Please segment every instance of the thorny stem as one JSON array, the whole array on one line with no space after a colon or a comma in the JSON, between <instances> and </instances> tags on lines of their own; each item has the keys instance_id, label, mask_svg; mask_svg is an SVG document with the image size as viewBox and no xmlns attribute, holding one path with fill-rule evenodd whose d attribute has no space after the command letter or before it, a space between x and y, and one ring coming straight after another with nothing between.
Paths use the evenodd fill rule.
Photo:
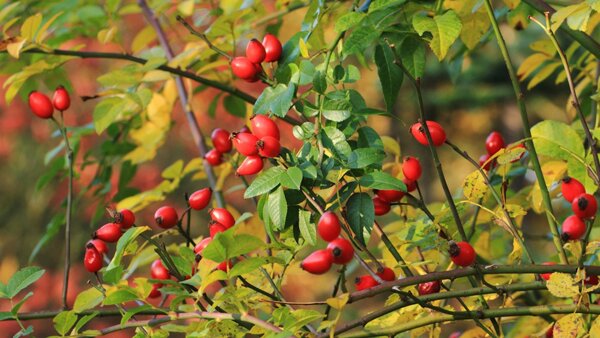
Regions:
<instances>
[{"instance_id":1,"label":"thorny stem","mask_svg":"<svg viewBox=\"0 0 600 338\"><path fill-rule=\"evenodd\" d=\"M559 256L560 262L564 264L568 262L567 256L562 244L557 224L553 215L554 214L549 193L538 156L532 139L531 130L524 98L524 94L520 87L519 81L512 63L507 47L495 16L493 8L490 0L485 0L484 2L489 19L491 23L502 55L506 65L519 109L523 127L523 132L525 136L525 143L527 148L531 155L530 157L536 176L541 193L549 227L553 237L554 244Z\"/></svg>"},{"instance_id":2,"label":"thorny stem","mask_svg":"<svg viewBox=\"0 0 600 338\"><path fill-rule=\"evenodd\" d=\"M68 309L67 298L70 267L70 247L71 249L70 241L73 195L73 180L74 176L73 159L74 154L69 142L66 128L63 118L62 123L57 121L53 116L51 120L55 123L61 134L65 143L66 156L68 169L68 183L67 202L65 218L65 245L64 270L62 296L62 305L64 310Z\"/></svg>"}]
</instances>

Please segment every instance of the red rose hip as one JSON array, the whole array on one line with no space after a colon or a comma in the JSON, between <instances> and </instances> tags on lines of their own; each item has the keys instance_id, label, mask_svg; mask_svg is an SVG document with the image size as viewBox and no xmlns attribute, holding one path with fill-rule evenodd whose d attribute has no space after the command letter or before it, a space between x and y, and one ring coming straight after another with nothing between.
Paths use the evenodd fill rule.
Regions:
<instances>
[{"instance_id":1,"label":"red rose hip","mask_svg":"<svg viewBox=\"0 0 600 338\"><path fill-rule=\"evenodd\" d=\"M443 144L446 140L446 135L444 130L442 126L438 123L434 121L426 121L426 124L430 132L432 140L434 146L439 146ZM411 126L410 131L413 136L420 144L424 145L428 145L428 142L425 131L423 127L419 121Z\"/></svg>"},{"instance_id":2,"label":"red rose hip","mask_svg":"<svg viewBox=\"0 0 600 338\"><path fill-rule=\"evenodd\" d=\"M491 156L498 152L500 150L505 147L505 143L503 138L501 134L496 131L491 132L486 139L485 145L488 153Z\"/></svg>"},{"instance_id":3,"label":"red rose hip","mask_svg":"<svg viewBox=\"0 0 600 338\"><path fill-rule=\"evenodd\" d=\"M582 219L575 215L571 215L564 220L562 224L562 237L563 241L576 240L580 239L584 235L586 231L586 224Z\"/></svg>"},{"instance_id":4,"label":"red rose hip","mask_svg":"<svg viewBox=\"0 0 600 338\"><path fill-rule=\"evenodd\" d=\"M212 195L212 189L208 187L196 191L190 195L188 201L190 208L197 210L202 210L207 207L210 202Z\"/></svg>"},{"instance_id":5,"label":"red rose hip","mask_svg":"<svg viewBox=\"0 0 600 338\"><path fill-rule=\"evenodd\" d=\"M457 265L462 267L466 267L471 265L475 262L476 254L473 248L469 243L465 242L455 242L451 241L450 244L449 251L452 261Z\"/></svg>"},{"instance_id":6,"label":"red rose hip","mask_svg":"<svg viewBox=\"0 0 600 338\"><path fill-rule=\"evenodd\" d=\"M95 273L99 271L102 267L102 255L91 242L86 245L86 250L84 260L84 266L88 272Z\"/></svg>"},{"instance_id":7,"label":"red rose hip","mask_svg":"<svg viewBox=\"0 0 600 338\"><path fill-rule=\"evenodd\" d=\"M373 198L374 211L375 215L379 216L387 214L391 209L391 207L389 203L384 201L384 200L377 196Z\"/></svg>"},{"instance_id":8,"label":"red rose hip","mask_svg":"<svg viewBox=\"0 0 600 338\"><path fill-rule=\"evenodd\" d=\"M262 139L263 137L268 136L272 137L280 141L280 132L278 127L276 123L266 115L259 114L255 115L251 118L252 132L258 139Z\"/></svg>"},{"instance_id":9,"label":"red rose hip","mask_svg":"<svg viewBox=\"0 0 600 338\"><path fill-rule=\"evenodd\" d=\"M246 80L251 79L256 76L257 71L255 66L248 58L244 57L235 57L231 62L231 68L234 75L242 79Z\"/></svg>"},{"instance_id":10,"label":"red rose hip","mask_svg":"<svg viewBox=\"0 0 600 338\"><path fill-rule=\"evenodd\" d=\"M259 140L254 134L248 133L235 133L232 137L232 141L234 146L239 153L245 156L252 156L258 154L258 148L257 143L258 145Z\"/></svg>"},{"instance_id":11,"label":"red rose hip","mask_svg":"<svg viewBox=\"0 0 600 338\"><path fill-rule=\"evenodd\" d=\"M134 225L135 223L135 215L131 210L127 209L123 209L118 212L115 222L116 223L120 224L120 225L123 229L127 229Z\"/></svg>"},{"instance_id":12,"label":"red rose hip","mask_svg":"<svg viewBox=\"0 0 600 338\"><path fill-rule=\"evenodd\" d=\"M118 223L107 223L101 227L95 232L93 237L101 240L105 242L113 243L118 241L122 234L121 227Z\"/></svg>"},{"instance_id":13,"label":"red rose hip","mask_svg":"<svg viewBox=\"0 0 600 338\"><path fill-rule=\"evenodd\" d=\"M67 110L70 106L70 97L67 91L63 86L60 86L56 88L56 89L53 96L52 102L55 109L62 112L63 111Z\"/></svg>"},{"instance_id":14,"label":"red rose hip","mask_svg":"<svg viewBox=\"0 0 600 338\"><path fill-rule=\"evenodd\" d=\"M212 166L217 166L223 163L223 158L222 153L215 149L212 149L206 153L204 157L205 160Z\"/></svg>"},{"instance_id":15,"label":"red rose hip","mask_svg":"<svg viewBox=\"0 0 600 338\"><path fill-rule=\"evenodd\" d=\"M249 156L241 163L236 171L237 175L241 176L254 175L258 173L263 169L264 165L263 158L257 155Z\"/></svg>"},{"instance_id":16,"label":"red rose hip","mask_svg":"<svg viewBox=\"0 0 600 338\"><path fill-rule=\"evenodd\" d=\"M364 276L357 277L355 281L355 287L357 291L362 291L376 286L380 284L370 275L362 275Z\"/></svg>"},{"instance_id":17,"label":"red rose hip","mask_svg":"<svg viewBox=\"0 0 600 338\"><path fill-rule=\"evenodd\" d=\"M437 293L440 291L441 287L441 283L438 281L432 281L428 282L422 283L418 285L418 291L419 295L426 295L430 294Z\"/></svg>"},{"instance_id":18,"label":"red rose hip","mask_svg":"<svg viewBox=\"0 0 600 338\"><path fill-rule=\"evenodd\" d=\"M232 147L232 142L230 138L230 133L226 130L219 128L215 128L211 134L211 139L214 147L218 152L223 153L227 153L231 151Z\"/></svg>"},{"instance_id":19,"label":"red rose hip","mask_svg":"<svg viewBox=\"0 0 600 338\"><path fill-rule=\"evenodd\" d=\"M320 237L325 241L330 242L339 237L341 230L341 226L338 218L336 214L330 211L327 211L321 216L318 222L317 227L317 231Z\"/></svg>"},{"instance_id":20,"label":"red rose hip","mask_svg":"<svg viewBox=\"0 0 600 338\"><path fill-rule=\"evenodd\" d=\"M29 106L33 113L37 116L41 118L46 119L51 118L53 114L54 108L49 98L44 94L36 91L32 91L29 95L29 101L28 99Z\"/></svg>"},{"instance_id":21,"label":"red rose hip","mask_svg":"<svg viewBox=\"0 0 600 338\"><path fill-rule=\"evenodd\" d=\"M259 64L264 61L266 56L266 52L264 47L261 42L256 39L251 39L248 43L246 47L246 56L252 63Z\"/></svg>"},{"instance_id":22,"label":"red rose hip","mask_svg":"<svg viewBox=\"0 0 600 338\"><path fill-rule=\"evenodd\" d=\"M561 184L561 191L564 198L570 203L572 202L574 198L580 195L585 193L585 189L582 183L576 179L567 176L562 179Z\"/></svg>"},{"instance_id":23,"label":"red rose hip","mask_svg":"<svg viewBox=\"0 0 600 338\"><path fill-rule=\"evenodd\" d=\"M220 223L228 229L235 225L235 220L233 216L227 209L223 208L214 208L209 211L209 215L213 221Z\"/></svg>"},{"instance_id":24,"label":"red rose hip","mask_svg":"<svg viewBox=\"0 0 600 338\"><path fill-rule=\"evenodd\" d=\"M178 215L176 211L173 207L169 206L163 206L156 211L154 215L155 220L157 224L162 228L167 229L171 228L177 225L178 221Z\"/></svg>"},{"instance_id":25,"label":"red rose hip","mask_svg":"<svg viewBox=\"0 0 600 338\"><path fill-rule=\"evenodd\" d=\"M331 267L333 263L333 255L331 251L326 249L322 249L315 251L304 259L301 264L301 268L306 271L313 274L323 274L327 272Z\"/></svg>"},{"instance_id":26,"label":"red rose hip","mask_svg":"<svg viewBox=\"0 0 600 338\"><path fill-rule=\"evenodd\" d=\"M163 265L160 259L156 259L151 265L151 268L150 273L152 278L154 279L158 279L165 280L170 278L170 274L168 270Z\"/></svg>"},{"instance_id":27,"label":"red rose hip","mask_svg":"<svg viewBox=\"0 0 600 338\"><path fill-rule=\"evenodd\" d=\"M274 62L279 60L281 56L282 52L282 47L281 43L277 37L271 34L266 34L261 44L265 47L266 56L264 62Z\"/></svg>"},{"instance_id":28,"label":"red rose hip","mask_svg":"<svg viewBox=\"0 0 600 338\"><path fill-rule=\"evenodd\" d=\"M342 237L338 237L332 241L327 245L327 249L331 251L333 256L333 263L342 265L346 264L352 260L354 255L354 249L350 241Z\"/></svg>"},{"instance_id":29,"label":"red rose hip","mask_svg":"<svg viewBox=\"0 0 600 338\"><path fill-rule=\"evenodd\" d=\"M412 181L417 181L420 177L422 173L422 170L421 165L418 159L414 157L406 157L403 163L402 168L403 173L405 178L406 178Z\"/></svg>"},{"instance_id":30,"label":"red rose hip","mask_svg":"<svg viewBox=\"0 0 600 338\"><path fill-rule=\"evenodd\" d=\"M579 217L583 219L587 219L592 218L595 216L597 209L597 202L594 196L589 194L584 193L579 195L573 199L572 204L572 209L575 214Z\"/></svg>"}]
</instances>

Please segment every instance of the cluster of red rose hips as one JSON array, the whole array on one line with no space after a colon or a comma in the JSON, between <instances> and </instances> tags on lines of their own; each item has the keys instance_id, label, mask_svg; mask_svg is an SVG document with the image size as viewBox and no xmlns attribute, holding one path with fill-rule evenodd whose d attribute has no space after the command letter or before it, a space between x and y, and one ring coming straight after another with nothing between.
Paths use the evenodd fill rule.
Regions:
<instances>
[{"instance_id":1,"label":"cluster of red rose hips","mask_svg":"<svg viewBox=\"0 0 600 338\"><path fill-rule=\"evenodd\" d=\"M335 264L345 265L351 261L354 255L354 249L350 241L340 236L341 230L341 226L337 215L331 211L327 211L321 216L317 225L317 232L322 239L328 243L327 248L314 251L302 261L301 268L313 274L323 274L330 270L331 266Z\"/></svg>"},{"instance_id":2,"label":"cluster of red rose hips","mask_svg":"<svg viewBox=\"0 0 600 338\"><path fill-rule=\"evenodd\" d=\"M62 112L68 109L70 105L70 97L63 85L56 88L51 101L45 94L35 91L30 92L28 100L29 106L33 113L37 116L43 119L50 119L53 115L54 109Z\"/></svg>"},{"instance_id":3,"label":"cluster of red rose hips","mask_svg":"<svg viewBox=\"0 0 600 338\"><path fill-rule=\"evenodd\" d=\"M566 218L562 224L562 237L563 241L576 240L580 239L586 232L586 227L585 220L589 220L595 216L597 209L597 202L593 195L586 193L583 184L571 177L562 178L561 189L563 197L570 203L574 214Z\"/></svg>"},{"instance_id":4,"label":"cluster of red rose hips","mask_svg":"<svg viewBox=\"0 0 600 338\"><path fill-rule=\"evenodd\" d=\"M405 193L399 190L389 189L375 190L376 195L373 199L375 214L378 216L387 214L391 209L391 203L398 202L405 196ZM403 181L407 188L407 192L413 192L416 188L418 179L419 179L422 173L422 168L420 162L417 158L408 156L404 160L402 166L402 171L404 176Z\"/></svg>"},{"instance_id":5,"label":"cluster of red rose hips","mask_svg":"<svg viewBox=\"0 0 600 338\"><path fill-rule=\"evenodd\" d=\"M205 156L205 160L210 164L214 166L219 165L223 162L223 154L230 152L233 146L241 155L247 156L238 167L236 173L241 176L258 174L264 167L264 158L273 158L279 155L281 150L279 129L276 123L271 119L265 115L256 115L251 118L252 131L245 129L238 132L230 133L226 130L219 128L214 129L211 135L211 139L214 147Z\"/></svg>"},{"instance_id":6,"label":"cluster of red rose hips","mask_svg":"<svg viewBox=\"0 0 600 338\"><path fill-rule=\"evenodd\" d=\"M480 156L479 159L479 166L485 170L489 170L495 165L495 161L490 161L490 158L507 146L506 145L503 137L498 131L493 131L486 137L485 145L487 153ZM520 156L512 160L511 162L515 162L519 160L524 154L523 152ZM513 147L525 148L523 144L519 143Z\"/></svg>"},{"instance_id":7,"label":"cluster of red rose hips","mask_svg":"<svg viewBox=\"0 0 600 338\"><path fill-rule=\"evenodd\" d=\"M236 57L231 60L231 68L233 73L238 77L249 82L254 82L258 81L263 70L262 71L261 62L275 62L280 59L282 52L282 47L281 43L277 37L271 34L266 34L262 42L262 43L256 39L252 39L247 45L246 50L246 56L242 56Z\"/></svg>"}]
</instances>

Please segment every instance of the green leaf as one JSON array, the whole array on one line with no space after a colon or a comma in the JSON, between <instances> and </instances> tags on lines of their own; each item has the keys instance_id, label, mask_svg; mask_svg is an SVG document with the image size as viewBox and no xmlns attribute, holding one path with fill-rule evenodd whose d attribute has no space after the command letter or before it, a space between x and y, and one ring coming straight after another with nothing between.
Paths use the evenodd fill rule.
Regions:
<instances>
[{"instance_id":1,"label":"green leaf","mask_svg":"<svg viewBox=\"0 0 600 338\"><path fill-rule=\"evenodd\" d=\"M246 104L243 100L236 96L228 95L224 97L223 103L225 108L231 115L243 118L247 117L246 116Z\"/></svg>"},{"instance_id":2,"label":"green leaf","mask_svg":"<svg viewBox=\"0 0 600 338\"><path fill-rule=\"evenodd\" d=\"M146 304L140 306L129 309L127 309L127 312L122 316L121 323L119 324L124 325L130 319L138 313L148 310L154 309L153 308L153 306Z\"/></svg>"},{"instance_id":3,"label":"green leaf","mask_svg":"<svg viewBox=\"0 0 600 338\"><path fill-rule=\"evenodd\" d=\"M151 230L148 226L141 226L137 227L133 227L129 229L122 235L118 241L114 256L113 257L107 268L107 271L114 269L120 265L123 256L126 248L132 242L140 235L144 232Z\"/></svg>"},{"instance_id":4,"label":"green leaf","mask_svg":"<svg viewBox=\"0 0 600 338\"><path fill-rule=\"evenodd\" d=\"M354 30L352 32L345 40L343 46L343 53L348 56L357 53L361 53L375 41L379 37L380 32L373 27L369 27L366 25L362 25Z\"/></svg>"},{"instance_id":5,"label":"green leaf","mask_svg":"<svg viewBox=\"0 0 600 338\"><path fill-rule=\"evenodd\" d=\"M91 309L95 307L101 303L104 298L103 294L99 290L93 287L79 293L77 297L73 306L73 310L77 313L79 313L85 310Z\"/></svg>"},{"instance_id":6,"label":"green leaf","mask_svg":"<svg viewBox=\"0 0 600 338\"><path fill-rule=\"evenodd\" d=\"M76 334L77 333L78 333L80 329L84 326L90 321L98 315L99 313L100 312L96 311L92 313L84 316L80 318L74 328Z\"/></svg>"},{"instance_id":7,"label":"green leaf","mask_svg":"<svg viewBox=\"0 0 600 338\"><path fill-rule=\"evenodd\" d=\"M17 316L19 310L24 303L32 296L33 296L33 291L32 293L31 291L27 293L25 297L24 297L16 304L12 307L11 312L13 315Z\"/></svg>"},{"instance_id":8,"label":"green leaf","mask_svg":"<svg viewBox=\"0 0 600 338\"><path fill-rule=\"evenodd\" d=\"M397 53L398 53L402 63L411 75L415 78L421 78L424 74L425 67L426 57L425 47L422 41L416 38L409 36L402 41L400 48L396 48Z\"/></svg>"},{"instance_id":9,"label":"green leaf","mask_svg":"<svg viewBox=\"0 0 600 338\"><path fill-rule=\"evenodd\" d=\"M284 117L292 105L292 101L296 89L294 83L289 86L283 84L279 84L275 87L267 87L258 98L253 109L254 114L266 114L270 112L279 117Z\"/></svg>"},{"instance_id":10,"label":"green leaf","mask_svg":"<svg viewBox=\"0 0 600 338\"><path fill-rule=\"evenodd\" d=\"M370 165L382 162L385 157L385 153L380 149L364 148L359 148L354 150L353 150L348 158L348 167L352 169L359 169L364 168Z\"/></svg>"},{"instance_id":11,"label":"green leaf","mask_svg":"<svg viewBox=\"0 0 600 338\"><path fill-rule=\"evenodd\" d=\"M393 111L394 106L403 80L403 73L399 66L394 63L395 57L393 52L389 46L385 44L380 44L375 47L374 59L376 64L386 106L389 112Z\"/></svg>"},{"instance_id":12,"label":"green leaf","mask_svg":"<svg viewBox=\"0 0 600 338\"><path fill-rule=\"evenodd\" d=\"M423 36L424 32L428 32L433 36L429 41L429 46L440 61L445 57L450 47L459 36L461 31L462 25L459 18L454 11L450 10L442 15L437 15L432 18L418 15L413 17L413 26L419 35Z\"/></svg>"},{"instance_id":13,"label":"green leaf","mask_svg":"<svg viewBox=\"0 0 600 338\"><path fill-rule=\"evenodd\" d=\"M405 0L374 0L369 7L369 13L370 13L390 7L396 7L401 5L405 3L407 1Z\"/></svg>"},{"instance_id":14,"label":"green leaf","mask_svg":"<svg viewBox=\"0 0 600 338\"><path fill-rule=\"evenodd\" d=\"M254 236L246 234L242 234L234 236L230 231L225 231L227 232L218 233L207 247L202 252L203 257L212 260L216 262L220 262L249 253L264 246L264 242Z\"/></svg>"},{"instance_id":15,"label":"green leaf","mask_svg":"<svg viewBox=\"0 0 600 338\"><path fill-rule=\"evenodd\" d=\"M267 193L280 184L280 177L285 171L282 167L272 167L258 175L246 190L244 194L244 198L246 199L250 198Z\"/></svg>"},{"instance_id":16,"label":"green leaf","mask_svg":"<svg viewBox=\"0 0 600 338\"><path fill-rule=\"evenodd\" d=\"M56 213L47 225L45 231L44 235L40 238L38 242L32 251L29 258L30 264L35 258L41 249L57 235L65 222L65 213Z\"/></svg>"},{"instance_id":17,"label":"green leaf","mask_svg":"<svg viewBox=\"0 0 600 338\"><path fill-rule=\"evenodd\" d=\"M342 122L350 117L350 113L352 106L350 102L346 100L334 100L326 99L324 103L323 102L323 107L322 112L324 117L328 120L338 122Z\"/></svg>"},{"instance_id":18,"label":"green leaf","mask_svg":"<svg viewBox=\"0 0 600 338\"><path fill-rule=\"evenodd\" d=\"M336 32L340 33L352 28L361 22L361 21L366 15L362 13L352 11L352 12L347 13L342 16L336 20L335 27Z\"/></svg>"},{"instance_id":19,"label":"green leaf","mask_svg":"<svg viewBox=\"0 0 600 338\"><path fill-rule=\"evenodd\" d=\"M269 195L268 204L268 213L275 230L281 230L284 228L287 211L288 207L283 188L280 186L279 188Z\"/></svg>"},{"instance_id":20,"label":"green leaf","mask_svg":"<svg viewBox=\"0 0 600 338\"><path fill-rule=\"evenodd\" d=\"M46 271L36 266L30 266L22 269L17 272L11 277L6 286L6 296L11 299L15 297L19 292L26 288L30 285L38 280Z\"/></svg>"},{"instance_id":21,"label":"green leaf","mask_svg":"<svg viewBox=\"0 0 600 338\"><path fill-rule=\"evenodd\" d=\"M348 200L346 206L348 223L359 241L366 245L363 233L365 230L369 233L371 232L375 218L373 201L367 193L354 193Z\"/></svg>"},{"instance_id":22,"label":"green leaf","mask_svg":"<svg viewBox=\"0 0 600 338\"><path fill-rule=\"evenodd\" d=\"M366 126L357 129L358 137L358 147L363 148L369 148L378 149L382 151L384 150L383 142L381 138L377 132L373 128Z\"/></svg>"},{"instance_id":23,"label":"green leaf","mask_svg":"<svg viewBox=\"0 0 600 338\"><path fill-rule=\"evenodd\" d=\"M361 186L367 187L372 189L389 190L398 190L406 192L406 186L403 181L394 177L387 173L380 171L376 171L365 175L360 178L359 182Z\"/></svg>"},{"instance_id":24,"label":"green leaf","mask_svg":"<svg viewBox=\"0 0 600 338\"><path fill-rule=\"evenodd\" d=\"M321 94L325 93L325 92L327 88L327 84L326 77L324 73L320 71L317 71L314 76L313 81L313 86L314 90Z\"/></svg>"},{"instance_id":25,"label":"green leaf","mask_svg":"<svg viewBox=\"0 0 600 338\"><path fill-rule=\"evenodd\" d=\"M331 150L335 153L337 157L344 159L348 157L352 150L346 139L345 135L341 131L334 127L330 126L327 126L322 129L321 134L323 145Z\"/></svg>"},{"instance_id":26,"label":"green leaf","mask_svg":"<svg viewBox=\"0 0 600 338\"><path fill-rule=\"evenodd\" d=\"M103 305L110 305L121 304L130 301L137 300L138 296L131 290L125 289L119 289L109 293L108 292L106 297L103 302Z\"/></svg>"},{"instance_id":27,"label":"green leaf","mask_svg":"<svg viewBox=\"0 0 600 338\"><path fill-rule=\"evenodd\" d=\"M299 226L300 232L302 236L309 245L316 245L316 227L311 221L311 217L312 213L308 211L300 209L299 214Z\"/></svg>"},{"instance_id":28,"label":"green leaf","mask_svg":"<svg viewBox=\"0 0 600 338\"><path fill-rule=\"evenodd\" d=\"M61 336L65 336L75 324L77 320L77 315L72 311L64 311L61 312L53 318L54 328Z\"/></svg>"},{"instance_id":29,"label":"green leaf","mask_svg":"<svg viewBox=\"0 0 600 338\"><path fill-rule=\"evenodd\" d=\"M7 319L13 318L15 316L10 312L0 312L0 321Z\"/></svg>"},{"instance_id":30,"label":"green leaf","mask_svg":"<svg viewBox=\"0 0 600 338\"><path fill-rule=\"evenodd\" d=\"M555 159L568 160L572 157L571 153L578 156L583 157L584 153L583 142L581 138L575 130L570 126L562 122L550 120L545 120L532 127L531 132L534 144L538 154L546 156Z\"/></svg>"},{"instance_id":31,"label":"green leaf","mask_svg":"<svg viewBox=\"0 0 600 338\"><path fill-rule=\"evenodd\" d=\"M251 257L246 259L245 259L238 262L233 266L229 272L229 276L230 278L249 273L268 263L267 259L260 257Z\"/></svg>"},{"instance_id":32,"label":"green leaf","mask_svg":"<svg viewBox=\"0 0 600 338\"><path fill-rule=\"evenodd\" d=\"M289 167L285 172L281 174L280 178L282 186L291 189L299 190L301 186L302 179L303 177L301 168L295 167Z\"/></svg>"}]
</instances>

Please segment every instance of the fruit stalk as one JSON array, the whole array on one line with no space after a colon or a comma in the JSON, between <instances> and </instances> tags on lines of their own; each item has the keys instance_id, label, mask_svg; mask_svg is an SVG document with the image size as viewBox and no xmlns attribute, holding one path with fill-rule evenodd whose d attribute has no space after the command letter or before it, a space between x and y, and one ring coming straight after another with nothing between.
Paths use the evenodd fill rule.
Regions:
<instances>
[{"instance_id":1,"label":"fruit stalk","mask_svg":"<svg viewBox=\"0 0 600 338\"><path fill-rule=\"evenodd\" d=\"M567 256L562 244L554 214L549 193L538 156L531 135L531 128L524 99L524 94L520 87L519 81L514 68L503 36L501 32L490 0L485 0L484 4L503 58L508 72L519 109L523 127L523 132L525 136L525 143L530 155L531 160L541 193L548 223L551 232L553 237L553 241L559 256L560 262L564 264L568 262Z\"/></svg>"},{"instance_id":2,"label":"fruit stalk","mask_svg":"<svg viewBox=\"0 0 600 338\"><path fill-rule=\"evenodd\" d=\"M73 191L73 179L74 175L73 160L73 151L70 145L66 129L66 128L52 116L51 120L55 123L61 134L65 143L66 155L68 170L68 181L67 202L65 216L65 245L64 270L62 296L62 306L64 310L68 309L67 299L69 275L70 271L70 251L71 223L72 213Z\"/></svg>"}]
</instances>

